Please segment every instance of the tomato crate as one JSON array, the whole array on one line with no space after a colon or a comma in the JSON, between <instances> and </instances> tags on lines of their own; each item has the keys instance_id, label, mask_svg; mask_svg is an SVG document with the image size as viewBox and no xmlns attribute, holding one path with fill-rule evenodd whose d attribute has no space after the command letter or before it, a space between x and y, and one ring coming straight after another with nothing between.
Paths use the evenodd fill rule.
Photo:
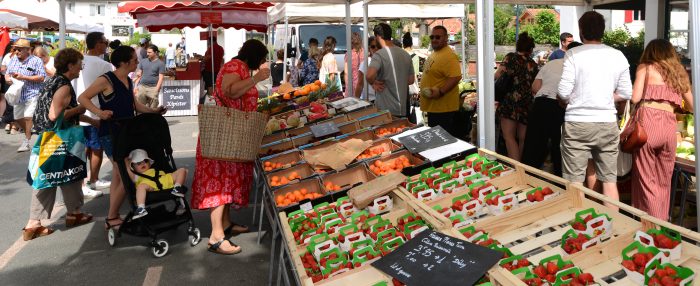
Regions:
<instances>
[{"instance_id":1,"label":"tomato crate","mask_svg":"<svg viewBox=\"0 0 700 286\"><path fill-rule=\"evenodd\" d=\"M345 221L346 225L339 227L333 234L323 234L310 238L307 244L299 244L292 229L291 221L302 219L301 212L289 213L279 212L283 237L290 251L289 255L293 265L294 271L303 285L373 285L380 282L386 282L391 283L391 277L378 270L370 265L371 261L353 262L351 268L342 269L326 278L315 282L306 272L304 256L313 255L319 255L316 251L312 254L309 247L319 249L324 244L334 245L327 249L330 249L337 247L342 255L340 237L345 231L358 225L369 224L370 220L378 221L373 227L384 224L390 228L379 233L376 240L368 236L367 240L371 240L375 245L372 251L381 243L391 244L390 247L397 247L401 244L392 245L392 242L400 240L397 227L402 221L408 237L417 235L417 231L427 226L435 231L446 233L444 224L428 215L424 210L416 205L414 200L396 189L387 195L394 201L391 210L363 221L347 223L354 218L352 215ZM411 232L408 226L418 221L405 223L407 217L421 216L422 220L420 224L424 226ZM382 241L381 235L385 232L398 234L392 238ZM323 242L316 244L314 240L320 237L325 237ZM320 208L310 212L325 212ZM364 214L357 210L355 216ZM348 238L354 233L349 230ZM361 232L364 228L360 227L357 231ZM325 214L324 217L332 216L332 214ZM318 257L323 257L323 253ZM339 201L343 201L342 197Z\"/></svg>"}]
</instances>

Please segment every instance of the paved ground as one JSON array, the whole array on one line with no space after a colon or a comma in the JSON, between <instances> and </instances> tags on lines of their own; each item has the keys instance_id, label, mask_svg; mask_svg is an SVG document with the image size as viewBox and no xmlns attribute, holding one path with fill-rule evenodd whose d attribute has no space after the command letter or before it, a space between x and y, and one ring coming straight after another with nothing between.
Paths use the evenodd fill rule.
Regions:
<instances>
[{"instance_id":1,"label":"paved ground","mask_svg":"<svg viewBox=\"0 0 700 286\"><path fill-rule=\"evenodd\" d=\"M270 249L270 239L267 235L260 246L256 243L257 235L255 231L234 238L235 242L243 247L243 253L228 257L206 252L206 244L210 231L208 212L195 212L195 220L204 237L199 245L190 248L184 226L175 231L165 234L171 246L170 253L162 259L153 258L147 245L148 238L122 236L113 249L107 244L104 223L108 205L108 197L104 196L86 202L84 209L98 217L95 222L72 229L65 229L63 216L65 212L60 196L57 200L57 214L54 218L53 227L58 231L47 237L27 242L22 241L20 232L28 217L31 188L24 182L29 154L15 152L21 139L20 135L7 135L2 131L0 140L0 285L191 285L196 283L202 285L263 285L267 283ZM197 124L197 117L170 118L174 155L178 167L187 167L193 174ZM250 225L252 218L252 205L234 214L236 221ZM109 179L110 168L107 163L101 170L100 178ZM125 207L122 214L127 212Z\"/></svg>"}]
</instances>

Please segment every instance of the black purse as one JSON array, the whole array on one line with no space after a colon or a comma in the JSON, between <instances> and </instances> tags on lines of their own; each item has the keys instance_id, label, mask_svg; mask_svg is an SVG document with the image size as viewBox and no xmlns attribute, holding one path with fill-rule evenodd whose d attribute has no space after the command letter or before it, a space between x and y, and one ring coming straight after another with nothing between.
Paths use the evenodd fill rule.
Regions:
<instances>
[{"instance_id":1,"label":"black purse","mask_svg":"<svg viewBox=\"0 0 700 286\"><path fill-rule=\"evenodd\" d=\"M501 102L505 98L506 94L507 94L513 90L513 78L507 72L503 72L501 76L495 81L494 92L495 97L495 101Z\"/></svg>"}]
</instances>

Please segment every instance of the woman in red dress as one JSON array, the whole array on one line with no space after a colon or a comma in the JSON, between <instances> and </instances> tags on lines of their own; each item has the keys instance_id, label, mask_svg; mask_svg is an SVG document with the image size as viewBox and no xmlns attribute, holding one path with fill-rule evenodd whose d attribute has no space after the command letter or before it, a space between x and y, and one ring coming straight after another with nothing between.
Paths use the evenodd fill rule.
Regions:
<instances>
[{"instance_id":1,"label":"woman in red dress","mask_svg":"<svg viewBox=\"0 0 700 286\"><path fill-rule=\"evenodd\" d=\"M220 254L235 254L240 252L241 248L225 238L229 234L247 232L247 227L233 223L229 215L230 207L238 208L247 206L253 178L253 162L240 163L207 159L202 157L199 140L196 151L196 164L192 189L192 207L196 209L209 209L212 229L209 239L209 251ZM213 95L217 105L238 109L244 111L257 111L258 92L254 85L270 76L270 68L259 68L265 62L268 52L266 46L258 40L249 40L244 43L236 57L224 64L217 77ZM253 76L252 70L260 70Z\"/></svg>"}]
</instances>

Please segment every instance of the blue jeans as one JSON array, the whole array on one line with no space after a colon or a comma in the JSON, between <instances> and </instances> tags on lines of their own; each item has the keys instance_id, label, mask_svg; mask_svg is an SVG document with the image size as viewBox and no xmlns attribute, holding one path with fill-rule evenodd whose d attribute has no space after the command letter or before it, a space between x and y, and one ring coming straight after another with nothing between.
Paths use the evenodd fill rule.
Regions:
<instances>
[{"instance_id":1,"label":"blue jeans","mask_svg":"<svg viewBox=\"0 0 700 286\"><path fill-rule=\"evenodd\" d=\"M175 60L173 59L166 59L166 68L174 68L175 66Z\"/></svg>"}]
</instances>

